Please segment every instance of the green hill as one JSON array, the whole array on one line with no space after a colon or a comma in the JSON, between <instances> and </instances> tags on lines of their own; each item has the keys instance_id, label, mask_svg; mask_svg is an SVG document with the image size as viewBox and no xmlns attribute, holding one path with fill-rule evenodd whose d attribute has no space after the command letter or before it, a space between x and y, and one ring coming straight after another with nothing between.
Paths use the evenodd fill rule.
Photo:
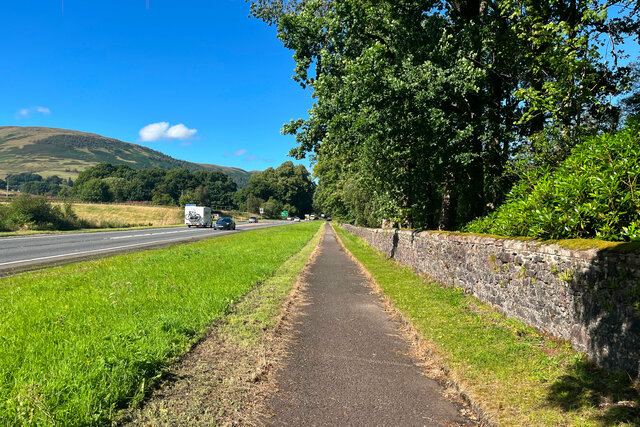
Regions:
<instances>
[{"instance_id":1,"label":"green hill","mask_svg":"<svg viewBox=\"0 0 640 427\"><path fill-rule=\"evenodd\" d=\"M176 159L150 148L90 133L54 128L5 126L0 128L0 178L12 173L30 172L39 174L44 177L55 175L65 178L69 177L74 178L82 171L101 162L116 164L126 164L135 169L154 168L168 169L183 168L193 171L198 170L218 170L228 175L241 187L246 186L250 177L255 171L249 172L242 169L208 164L199 164Z\"/></svg>"}]
</instances>

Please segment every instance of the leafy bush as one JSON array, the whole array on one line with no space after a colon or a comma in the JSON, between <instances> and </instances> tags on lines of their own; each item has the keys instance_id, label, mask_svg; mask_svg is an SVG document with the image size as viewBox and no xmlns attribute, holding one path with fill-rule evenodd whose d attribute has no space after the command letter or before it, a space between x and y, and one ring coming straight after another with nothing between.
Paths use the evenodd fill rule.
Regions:
<instances>
[{"instance_id":1,"label":"leafy bush","mask_svg":"<svg viewBox=\"0 0 640 427\"><path fill-rule=\"evenodd\" d=\"M1 203L0 206L0 231L10 231L10 229L7 223L7 219L9 215L9 205L7 204Z\"/></svg>"},{"instance_id":2,"label":"leafy bush","mask_svg":"<svg viewBox=\"0 0 640 427\"><path fill-rule=\"evenodd\" d=\"M281 213L283 209L283 204L279 201L271 197L268 201L263 204L264 210L264 215L268 218L277 219L281 217Z\"/></svg>"},{"instance_id":3,"label":"leafy bush","mask_svg":"<svg viewBox=\"0 0 640 427\"><path fill-rule=\"evenodd\" d=\"M92 202L109 202L113 200L113 195L110 190L109 186L103 179L93 178L88 181L83 185L79 191L79 195L82 200Z\"/></svg>"},{"instance_id":4,"label":"leafy bush","mask_svg":"<svg viewBox=\"0 0 640 427\"><path fill-rule=\"evenodd\" d=\"M88 225L77 217L70 204L66 204L62 207L50 203L43 197L35 197L27 195L23 195L12 200L9 204L0 206L0 230L5 231L10 231L23 229L34 230L67 230L80 228Z\"/></svg>"},{"instance_id":5,"label":"leafy bush","mask_svg":"<svg viewBox=\"0 0 640 427\"><path fill-rule=\"evenodd\" d=\"M640 240L640 188L637 183L640 176L640 121L630 121L625 129L613 134L606 134L591 138L576 146L571 155L555 170L540 170L531 173L518 183L510 193L506 202L490 215L473 221L465 227L465 231L512 236L527 236L553 239L595 237L608 240Z\"/></svg>"}]
</instances>

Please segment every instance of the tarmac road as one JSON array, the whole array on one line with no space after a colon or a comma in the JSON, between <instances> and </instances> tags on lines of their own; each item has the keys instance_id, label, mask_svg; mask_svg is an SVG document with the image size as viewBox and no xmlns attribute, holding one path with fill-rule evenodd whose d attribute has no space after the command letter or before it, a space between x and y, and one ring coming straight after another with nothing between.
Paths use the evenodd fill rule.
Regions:
<instances>
[{"instance_id":1,"label":"tarmac road","mask_svg":"<svg viewBox=\"0 0 640 427\"><path fill-rule=\"evenodd\" d=\"M8 237L0 238L0 275L8 275L25 270L37 268L42 266L105 256L123 252L129 252L157 247L161 247L241 232L249 229L270 227L283 225L292 223L285 221L270 221L257 223L237 222L237 230L215 230L211 228L177 227L97 232L87 232L35 235L20 237Z\"/></svg>"}]
</instances>

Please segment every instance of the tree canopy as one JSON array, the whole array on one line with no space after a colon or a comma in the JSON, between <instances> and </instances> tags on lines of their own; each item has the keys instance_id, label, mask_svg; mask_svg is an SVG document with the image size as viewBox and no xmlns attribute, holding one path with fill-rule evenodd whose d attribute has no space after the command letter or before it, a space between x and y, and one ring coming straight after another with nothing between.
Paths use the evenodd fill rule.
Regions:
<instances>
[{"instance_id":1,"label":"tree canopy","mask_svg":"<svg viewBox=\"0 0 640 427\"><path fill-rule=\"evenodd\" d=\"M582 138L616 128L620 111L609 101L628 87L628 69L601 56L602 46L636 30L637 5L630 1L615 2L628 13L612 20L606 17L611 4L590 0L502 0L496 1L458 0L443 1L365 0L252 0L252 14L278 29L278 36L295 57L294 79L304 87L312 87L315 100L308 119L294 120L284 126L283 131L296 136L297 146L290 153L298 159L311 154L318 183L316 206L323 211L363 225L379 225L384 220L413 227L454 228L486 213L504 201L505 196L519 176L532 168L559 165ZM608 48L613 55L621 55L616 46Z\"/></svg>"},{"instance_id":2,"label":"tree canopy","mask_svg":"<svg viewBox=\"0 0 640 427\"><path fill-rule=\"evenodd\" d=\"M263 207L266 211L268 207L273 216L279 216L282 209L287 210L292 215L300 215L311 213L313 208L313 197L315 186L307 169L302 165L295 165L290 161L286 161L277 168L270 168L251 176L248 186L240 190L236 196L236 202L240 205L245 205L248 211L256 212L258 208Z\"/></svg>"},{"instance_id":3,"label":"tree canopy","mask_svg":"<svg viewBox=\"0 0 640 427\"><path fill-rule=\"evenodd\" d=\"M197 203L202 205L222 207L233 207L233 194L237 191L237 186L230 177L219 171L199 171L191 172L185 169L174 169L167 171L160 169L151 169L135 170L125 165L112 165L108 163L101 163L80 173L73 186L73 194L84 200L98 202L119 201L153 201L160 204L176 204Z\"/></svg>"}]
</instances>

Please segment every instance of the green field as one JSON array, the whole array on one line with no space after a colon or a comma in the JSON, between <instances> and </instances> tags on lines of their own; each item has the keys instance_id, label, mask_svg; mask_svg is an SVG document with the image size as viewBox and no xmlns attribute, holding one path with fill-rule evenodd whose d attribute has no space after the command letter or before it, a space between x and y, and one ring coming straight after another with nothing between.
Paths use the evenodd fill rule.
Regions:
<instances>
[{"instance_id":1,"label":"green field","mask_svg":"<svg viewBox=\"0 0 640 427\"><path fill-rule=\"evenodd\" d=\"M384 254L371 248L365 241L336 227L339 236L347 248L362 263L389 298L392 304L414 327L428 345L429 356L445 366L449 373L445 381L453 378L470 397L486 412L490 420L500 425L522 426L527 425L640 425L640 393L625 373L612 374L600 369L570 347L568 343L550 339L518 321L507 318L459 289L446 287L417 276L411 269L386 258Z\"/></svg>"},{"instance_id":2,"label":"green field","mask_svg":"<svg viewBox=\"0 0 640 427\"><path fill-rule=\"evenodd\" d=\"M184 353L211 328L220 317L258 283L269 278L284 261L299 251L318 229L320 223L304 223L298 225L256 230L162 250L141 252L24 274L0 280L0 420L10 425L45 424L79 425L105 423L115 415L118 409L139 402L152 381L178 356Z\"/></svg>"}]
</instances>

